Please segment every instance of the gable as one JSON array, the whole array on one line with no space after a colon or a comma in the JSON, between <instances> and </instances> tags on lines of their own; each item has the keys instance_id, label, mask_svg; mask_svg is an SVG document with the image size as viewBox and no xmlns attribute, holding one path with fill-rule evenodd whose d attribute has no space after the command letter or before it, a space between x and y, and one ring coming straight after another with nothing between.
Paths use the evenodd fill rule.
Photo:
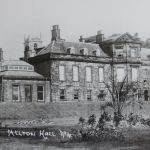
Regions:
<instances>
[{"instance_id":1,"label":"gable","mask_svg":"<svg viewBox=\"0 0 150 150\"><path fill-rule=\"evenodd\" d=\"M116 42L134 42L135 41L133 37L128 33L126 33L122 35L116 39Z\"/></svg>"}]
</instances>

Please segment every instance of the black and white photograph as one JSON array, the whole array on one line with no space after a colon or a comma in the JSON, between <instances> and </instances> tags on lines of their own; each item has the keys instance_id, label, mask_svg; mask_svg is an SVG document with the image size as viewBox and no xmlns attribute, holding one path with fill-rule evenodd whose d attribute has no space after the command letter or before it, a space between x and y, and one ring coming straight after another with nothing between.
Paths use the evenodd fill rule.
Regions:
<instances>
[{"instance_id":1,"label":"black and white photograph","mask_svg":"<svg viewBox=\"0 0 150 150\"><path fill-rule=\"evenodd\" d=\"M150 0L0 0L0 150L150 150Z\"/></svg>"}]
</instances>

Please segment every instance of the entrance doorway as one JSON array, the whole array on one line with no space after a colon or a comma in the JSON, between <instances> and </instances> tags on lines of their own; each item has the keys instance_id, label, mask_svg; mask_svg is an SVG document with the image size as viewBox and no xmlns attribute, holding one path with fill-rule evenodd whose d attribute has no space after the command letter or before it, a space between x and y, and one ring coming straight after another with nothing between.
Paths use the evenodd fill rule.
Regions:
<instances>
[{"instance_id":1,"label":"entrance doorway","mask_svg":"<svg viewBox=\"0 0 150 150\"><path fill-rule=\"evenodd\" d=\"M25 94L25 102L32 102L32 94L30 93L32 93L31 89L31 85L26 85L24 86Z\"/></svg>"}]
</instances>

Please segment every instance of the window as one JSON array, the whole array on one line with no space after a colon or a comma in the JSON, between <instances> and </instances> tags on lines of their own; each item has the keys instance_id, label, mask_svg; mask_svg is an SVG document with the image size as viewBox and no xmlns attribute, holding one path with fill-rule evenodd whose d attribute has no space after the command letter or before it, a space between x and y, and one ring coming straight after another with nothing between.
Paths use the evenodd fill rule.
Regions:
<instances>
[{"instance_id":1,"label":"window","mask_svg":"<svg viewBox=\"0 0 150 150\"><path fill-rule=\"evenodd\" d=\"M69 47L71 48L67 48L67 54L75 54L75 50L74 47Z\"/></svg>"},{"instance_id":2,"label":"window","mask_svg":"<svg viewBox=\"0 0 150 150\"><path fill-rule=\"evenodd\" d=\"M64 89L60 89L60 99L61 101L65 101L66 100L65 97L65 90Z\"/></svg>"},{"instance_id":3,"label":"window","mask_svg":"<svg viewBox=\"0 0 150 150\"><path fill-rule=\"evenodd\" d=\"M87 90L87 101L92 101L91 93L92 91L91 90Z\"/></svg>"},{"instance_id":4,"label":"window","mask_svg":"<svg viewBox=\"0 0 150 150\"><path fill-rule=\"evenodd\" d=\"M100 90L100 92L98 96L99 101L100 100L104 100L104 99L106 95L104 90Z\"/></svg>"},{"instance_id":5,"label":"window","mask_svg":"<svg viewBox=\"0 0 150 150\"><path fill-rule=\"evenodd\" d=\"M103 82L104 80L104 69L103 68L99 68L99 82Z\"/></svg>"},{"instance_id":6,"label":"window","mask_svg":"<svg viewBox=\"0 0 150 150\"><path fill-rule=\"evenodd\" d=\"M60 81L64 81L65 79L65 66L59 66L59 77Z\"/></svg>"},{"instance_id":7,"label":"window","mask_svg":"<svg viewBox=\"0 0 150 150\"><path fill-rule=\"evenodd\" d=\"M79 81L79 71L78 66L73 66L73 81Z\"/></svg>"},{"instance_id":8,"label":"window","mask_svg":"<svg viewBox=\"0 0 150 150\"><path fill-rule=\"evenodd\" d=\"M28 67L29 72L30 71L33 71L33 67Z\"/></svg>"},{"instance_id":9,"label":"window","mask_svg":"<svg viewBox=\"0 0 150 150\"><path fill-rule=\"evenodd\" d=\"M79 91L80 90L76 89L74 91L74 100L78 100L79 98Z\"/></svg>"},{"instance_id":10,"label":"window","mask_svg":"<svg viewBox=\"0 0 150 150\"><path fill-rule=\"evenodd\" d=\"M91 71L91 67L86 67L86 80L87 82L91 82L92 80Z\"/></svg>"},{"instance_id":11,"label":"window","mask_svg":"<svg viewBox=\"0 0 150 150\"><path fill-rule=\"evenodd\" d=\"M125 74L124 72L124 68L117 68L117 80L118 82L122 82L124 80Z\"/></svg>"},{"instance_id":12,"label":"window","mask_svg":"<svg viewBox=\"0 0 150 150\"><path fill-rule=\"evenodd\" d=\"M12 100L15 101L20 101L20 89L19 85L13 85L12 88Z\"/></svg>"},{"instance_id":13,"label":"window","mask_svg":"<svg viewBox=\"0 0 150 150\"><path fill-rule=\"evenodd\" d=\"M44 101L44 86L40 85L38 86L37 87L37 100L40 101Z\"/></svg>"},{"instance_id":14,"label":"window","mask_svg":"<svg viewBox=\"0 0 150 150\"><path fill-rule=\"evenodd\" d=\"M117 49L116 52L117 57L123 57L124 55L123 50Z\"/></svg>"},{"instance_id":15,"label":"window","mask_svg":"<svg viewBox=\"0 0 150 150\"><path fill-rule=\"evenodd\" d=\"M138 68L137 67L133 67L132 70L132 81L137 81L138 75Z\"/></svg>"},{"instance_id":16,"label":"window","mask_svg":"<svg viewBox=\"0 0 150 150\"><path fill-rule=\"evenodd\" d=\"M81 55L88 55L88 49L86 48L84 48L80 50Z\"/></svg>"},{"instance_id":17,"label":"window","mask_svg":"<svg viewBox=\"0 0 150 150\"><path fill-rule=\"evenodd\" d=\"M148 90L144 90L144 100L147 101L148 101Z\"/></svg>"},{"instance_id":18,"label":"window","mask_svg":"<svg viewBox=\"0 0 150 150\"><path fill-rule=\"evenodd\" d=\"M136 49L131 49L131 57L136 57Z\"/></svg>"}]
</instances>

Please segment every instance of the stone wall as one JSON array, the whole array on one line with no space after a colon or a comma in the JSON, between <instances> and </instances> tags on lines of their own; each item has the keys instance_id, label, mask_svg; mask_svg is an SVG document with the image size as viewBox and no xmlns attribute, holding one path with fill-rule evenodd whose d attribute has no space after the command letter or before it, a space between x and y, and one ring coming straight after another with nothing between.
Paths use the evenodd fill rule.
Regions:
<instances>
[{"instance_id":1,"label":"stone wall","mask_svg":"<svg viewBox=\"0 0 150 150\"><path fill-rule=\"evenodd\" d=\"M49 99L50 92L49 85L49 81L44 80L46 81L30 80L10 80L4 79L3 81L3 85L2 85L4 90L3 93L4 101L7 102L12 102L12 85L19 85L20 89L20 101L19 103L25 102L25 96L24 85L31 85L32 97L32 102L37 102L37 85L43 85L44 87L44 97L46 102L50 102L50 97Z\"/></svg>"}]
</instances>

